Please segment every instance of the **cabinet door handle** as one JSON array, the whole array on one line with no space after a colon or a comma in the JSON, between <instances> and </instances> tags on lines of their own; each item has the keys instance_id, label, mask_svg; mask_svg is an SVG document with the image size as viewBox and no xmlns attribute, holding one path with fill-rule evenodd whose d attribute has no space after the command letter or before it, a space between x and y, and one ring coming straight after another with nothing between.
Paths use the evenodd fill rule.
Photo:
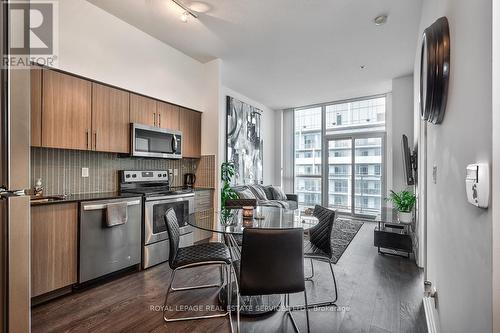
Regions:
<instances>
[{"instance_id":1,"label":"cabinet door handle","mask_svg":"<svg viewBox=\"0 0 500 333\"><path fill-rule=\"evenodd\" d=\"M161 115L159 112L158 117L158 127L161 127Z\"/></svg>"},{"instance_id":2,"label":"cabinet door handle","mask_svg":"<svg viewBox=\"0 0 500 333\"><path fill-rule=\"evenodd\" d=\"M94 150L97 150L97 131L94 131Z\"/></svg>"},{"instance_id":3,"label":"cabinet door handle","mask_svg":"<svg viewBox=\"0 0 500 333\"><path fill-rule=\"evenodd\" d=\"M90 136L90 132L87 128L86 133L86 144L88 150L89 148Z\"/></svg>"},{"instance_id":4,"label":"cabinet door handle","mask_svg":"<svg viewBox=\"0 0 500 333\"><path fill-rule=\"evenodd\" d=\"M154 125L155 127L156 125L156 113L153 113Z\"/></svg>"}]
</instances>

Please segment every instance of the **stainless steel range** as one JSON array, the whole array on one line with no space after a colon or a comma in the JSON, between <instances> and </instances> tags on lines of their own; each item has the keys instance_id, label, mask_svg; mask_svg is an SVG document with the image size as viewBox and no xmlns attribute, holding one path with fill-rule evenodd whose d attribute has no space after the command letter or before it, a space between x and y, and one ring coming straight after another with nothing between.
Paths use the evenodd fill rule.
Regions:
<instances>
[{"instance_id":1,"label":"stainless steel range","mask_svg":"<svg viewBox=\"0 0 500 333\"><path fill-rule=\"evenodd\" d=\"M121 192L142 194L143 198L142 261L142 267L147 268L158 264L168 260L169 248L168 234L164 217L166 211L171 208L175 210L180 228L180 246L188 246L193 244L193 239L192 228L188 223L189 219L194 217L194 192L191 190L171 190L168 171L164 170L148 171L132 171L124 170L120 172L120 188Z\"/></svg>"}]
</instances>

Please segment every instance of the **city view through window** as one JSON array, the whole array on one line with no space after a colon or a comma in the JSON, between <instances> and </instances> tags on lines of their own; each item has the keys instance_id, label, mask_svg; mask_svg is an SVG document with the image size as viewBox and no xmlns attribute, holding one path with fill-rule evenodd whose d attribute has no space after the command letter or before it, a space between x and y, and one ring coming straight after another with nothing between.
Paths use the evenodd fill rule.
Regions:
<instances>
[{"instance_id":1,"label":"city view through window","mask_svg":"<svg viewBox=\"0 0 500 333\"><path fill-rule=\"evenodd\" d=\"M317 204L321 204L345 213L373 216L380 212L383 192L383 173L384 167L383 160L386 100L385 96L380 97L295 110L295 191L298 196L300 209L312 208ZM325 126L322 126L322 119L325 119ZM323 164L323 155L327 164ZM327 151L322 150L327 146Z\"/></svg>"}]
</instances>

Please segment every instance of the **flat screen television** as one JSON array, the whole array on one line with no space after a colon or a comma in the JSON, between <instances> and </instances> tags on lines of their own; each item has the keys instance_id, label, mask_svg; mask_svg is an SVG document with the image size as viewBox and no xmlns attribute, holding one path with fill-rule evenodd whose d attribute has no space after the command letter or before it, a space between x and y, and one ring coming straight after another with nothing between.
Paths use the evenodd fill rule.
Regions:
<instances>
[{"instance_id":1,"label":"flat screen television","mask_svg":"<svg viewBox=\"0 0 500 333\"><path fill-rule=\"evenodd\" d=\"M406 183L408 185L414 185L415 183L414 170L415 170L416 162L415 156L411 151L408 142L408 138L407 136L403 134L402 139L403 166Z\"/></svg>"}]
</instances>

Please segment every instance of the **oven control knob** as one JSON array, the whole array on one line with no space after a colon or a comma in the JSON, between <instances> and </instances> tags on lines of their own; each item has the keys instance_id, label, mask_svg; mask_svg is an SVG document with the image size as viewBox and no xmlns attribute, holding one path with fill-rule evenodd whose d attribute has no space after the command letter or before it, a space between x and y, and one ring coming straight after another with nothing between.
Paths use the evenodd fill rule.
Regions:
<instances>
[{"instance_id":1,"label":"oven control knob","mask_svg":"<svg viewBox=\"0 0 500 333\"><path fill-rule=\"evenodd\" d=\"M163 177L167 177L167 174L163 174Z\"/></svg>"},{"instance_id":2,"label":"oven control knob","mask_svg":"<svg viewBox=\"0 0 500 333\"><path fill-rule=\"evenodd\" d=\"M136 178L137 176L138 175L134 174L133 173L132 178Z\"/></svg>"},{"instance_id":3,"label":"oven control knob","mask_svg":"<svg viewBox=\"0 0 500 333\"><path fill-rule=\"evenodd\" d=\"M160 174L158 174L158 177L162 177L162 175Z\"/></svg>"},{"instance_id":4,"label":"oven control knob","mask_svg":"<svg viewBox=\"0 0 500 333\"><path fill-rule=\"evenodd\" d=\"M126 176L126 178L130 178L130 174L126 174L125 178Z\"/></svg>"}]
</instances>

